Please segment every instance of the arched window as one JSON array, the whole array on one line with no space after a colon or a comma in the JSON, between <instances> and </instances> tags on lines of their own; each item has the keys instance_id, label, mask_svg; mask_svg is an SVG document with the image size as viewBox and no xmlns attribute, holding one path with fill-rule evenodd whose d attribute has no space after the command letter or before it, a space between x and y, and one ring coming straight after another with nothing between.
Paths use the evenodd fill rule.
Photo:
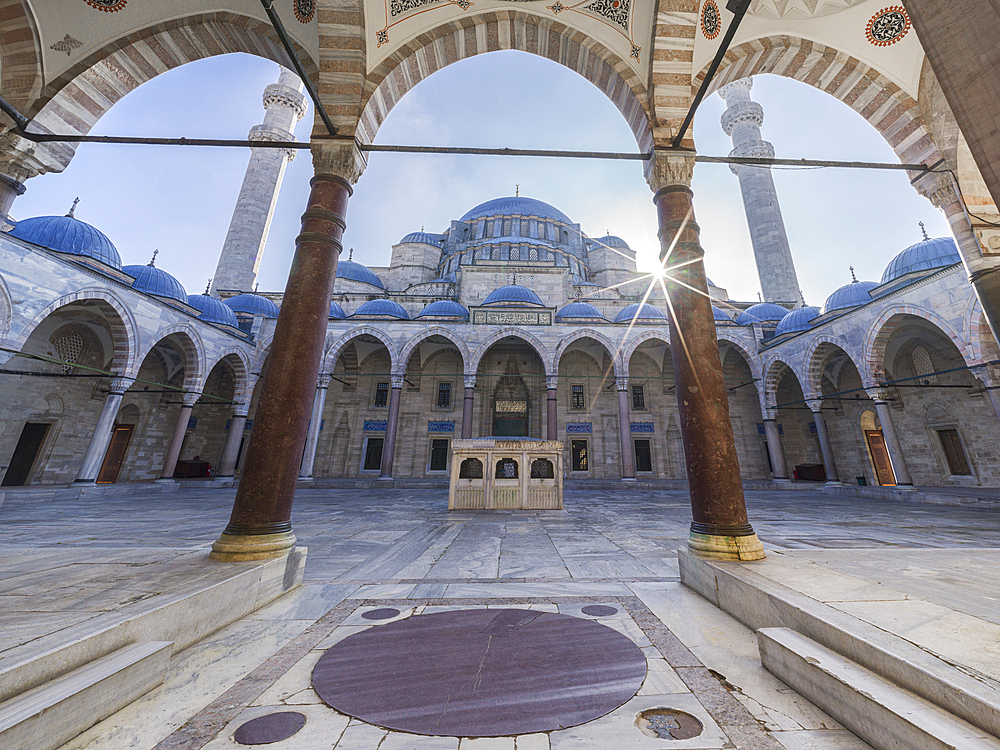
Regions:
<instances>
[{"instance_id":1,"label":"arched window","mask_svg":"<svg viewBox=\"0 0 1000 750\"><path fill-rule=\"evenodd\" d=\"M921 383L928 384L936 384L938 381L936 375L931 375L934 371L933 365L929 354L925 348L921 346L917 346L913 349L912 356L913 365L915 375L919 377Z\"/></svg>"},{"instance_id":2,"label":"arched window","mask_svg":"<svg viewBox=\"0 0 1000 750\"><path fill-rule=\"evenodd\" d=\"M518 478L518 465L517 461L511 458L504 458L496 462L495 479L514 479Z\"/></svg>"},{"instance_id":3,"label":"arched window","mask_svg":"<svg viewBox=\"0 0 1000 750\"><path fill-rule=\"evenodd\" d=\"M535 479L554 479L554 467L552 461L542 458L534 460L531 464L530 473L530 478Z\"/></svg>"},{"instance_id":4,"label":"arched window","mask_svg":"<svg viewBox=\"0 0 1000 750\"><path fill-rule=\"evenodd\" d=\"M479 459L473 458L469 458L462 461L460 465L459 476L460 479L483 479L483 464Z\"/></svg>"}]
</instances>

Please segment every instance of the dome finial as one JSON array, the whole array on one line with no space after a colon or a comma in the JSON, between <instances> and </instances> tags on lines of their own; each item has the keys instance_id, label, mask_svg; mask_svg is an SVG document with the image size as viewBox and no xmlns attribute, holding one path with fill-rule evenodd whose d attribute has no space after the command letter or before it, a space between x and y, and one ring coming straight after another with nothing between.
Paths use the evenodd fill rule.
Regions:
<instances>
[{"instance_id":1,"label":"dome finial","mask_svg":"<svg viewBox=\"0 0 1000 750\"><path fill-rule=\"evenodd\" d=\"M67 217L71 218L75 218L74 214L76 206L80 201L79 197L76 197L73 202L71 207L66 215Z\"/></svg>"},{"instance_id":2,"label":"dome finial","mask_svg":"<svg viewBox=\"0 0 1000 750\"><path fill-rule=\"evenodd\" d=\"M926 231L924 223L921 221L922 222L918 222L922 232L924 241L925 240L929 240L930 239Z\"/></svg>"},{"instance_id":3,"label":"dome finial","mask_svg":"<svg viewBox=\"0 0 1000 750\"><path fill-rule=\"evenodd\" d=\"M762 296L760 292L757 293L759 303L763 302L762 301Z\"/></svg>"},{"instance_id":4,"label":"dome finial","mask_svg":"<svg viewBox=\"0 0 1000 750\"><path fill-rule=\"evenodd\" d=\"M519 184L516 184L515 187L515 197L519 197Z\"/></svg>"},{"instance_id":5,"label":"dome finial","mask_svg":"<svg viewBox=\"0 0 1000 750\"><path fill-rule=\"evenodd\" d=\"M254 294L257 294L259 287L259 282L256 282L253 290Z\"/></svg>"},{"instance_id":6,"label":"dome finial","mask_svg":"<svg viewBox=\"0 0 1000 750\"><path fill-rule=\"evenodd\" d=\"M855 275L855 270L853 266L850 266L849 269L850 272L852 277L852 283L858 283L858 281Z\"/></svg>"},{"instance_id":7,"label":"dome finial","mask_svg":"<svg viewBox=\"0 0 1000 750\"><path fill-rule=\"evenodd\" d=\"M205 293L204 291L203 295L208 295L212 281L212 278L209 278L207 283L206 286Z\"/></svg>"},{"instance_id":8,"label":"dome finial","mask_svg":"<svg viewBox=\"0 0 1000 750\"><path fill-rule=\"evenodd\" d=\"M349 253L349 261L352 261L353 257L353 248L350 248Z\"/></svg>"},{"instance_id":9,"label":"dome finial","mask_svg":"<svg viewBox=\"0 0 1000 750\"><path fill-rule=\"evenodd\" d=\"M158 249L154 249L151 259L151 260L148 265L148 266L153 267L155 266L155 259L158 253Z\"/></svg>"}]
</instances>

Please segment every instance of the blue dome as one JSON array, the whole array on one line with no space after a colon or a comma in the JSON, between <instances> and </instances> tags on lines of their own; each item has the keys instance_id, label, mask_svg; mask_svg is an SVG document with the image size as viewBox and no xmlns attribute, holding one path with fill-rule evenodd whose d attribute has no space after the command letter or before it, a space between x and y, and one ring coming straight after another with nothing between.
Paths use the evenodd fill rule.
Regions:
<instances>
[{"instance_id":1,"label":"blue dome","mask_svg":"<svg viewBox=\"0 0 1000 750\"><path fill-rule=\"evenodd\" d=\"M335 319L339 320L346 319L347 316L345 311L343 309L338 303L331 301L330 306L330 313L329 315L330 319Z\"/></svg>"},{"instance_id":2,"label":"blue dome","mask_svg":"<svg viewBox=\"0 0 1000 750\"><path fill-rule=\"evenodd\" d=\"M267 298L255 293L244 293L224 300L223 303L236 313L243 313L249 315L262 315L267 318L277 318L279 311L278 306Z\"/></svg>"},{"instance_id":3,"label":"blue dome","mask_svg":"<svg viewBox=\"0 0 1000 750\"><path fill-rule=\"evenodd\" d=\"M505 197L491 200L483 203L470 210L461 219L464 223L475 219L503 215L535 216L540 218L553 220L568 224L573 223L567 216L557 209L550 205L541 201L524 197Z\"/></svg>"},{"instance_id":4,"label":"blue dome","mask_svg":"<svg viewBox=\"0 0 1000 750\"><path fill-rule=\"evenodd\" d=\"M336 274L338 278L366 283L381 289L385 289L383 283L370 269L363 265L349 259L347 260L340 260L337 265Z\"/></svg>"},{"instance_id":5,"label":"blue dome","mask_svg":"<svg viewBox=\"0 0 1000 750\"><path fill-rule=\"evenodd\" d=\"M634 320L666 320L667 316L664 312L650 304L646 303L634 303L629 305L617 315L614 321L616 323L629 323Z\"/></svg>"},{"instance_id":6,"label":"blue dome","mask_svg":"<svg viewBox=\"0 0 1000 750\"><path fill-rule=\"evenodd\" d=\"M607 320L599 309L590 303L585 301L574 301L562 308L555 316L555 321L560 322L564 319L584 319Z\"/></svg>"},{"instance_id":7,"label":"blue dome","mask_svg":"<svg viewBox=\"0 0 1000 750\"><path fill-rule=\"evenodd\" d=\"M880 285L876 282L868 281L856 281L837 288L827 299L822 310L824 314L836 310L856 307L872 301L869 291Z\"/></svg>"},{"instance_id":8,"label":"blue dome","mask_svg":"<svg viewBox=\"0 0 1000 750\"><path fill-rule=\"evenodd\" d=\"M353 313L352 317L388 316L404 320L410 320L409 316L405 309L398 303L392 300L383 298L379 298L367 302L363 304Z\"/></svg>"},{"instance_id":9,"label":"blue dome","mask_svg":"<svg viewBox=\"0 0 1000 750\"><path fill-rule=\"evenodd\" d=\"M465 307L458 303L450 300L438 300L426 306L416 317L446 317L459 319L465 321L469 321L469 312Z\"/></svg>"},{"instance_id":10,"label":"blue dome","mask_svg":"<svg viewBox=\"0 0 1000 750\"><path fill-rule=\"evenodd\" d=\"M916 271L929 270L948 266L962 261L954 240L950 238L934 238L923 240L903 250L891 261L884 271L881 282L883 284Z\"/></svg>"},{"instance_id":11,"label":"blue dome","mask_svg":"<svg viewBox=\"0 0 1000 750\"><path fill-rule=\"evenodd\" d=\"M612 248L618 248L630 250L630 248L624 240L618 237L610 235L607 235L603 237L595 239L594 242L600 245Z\"/></svg>"},{"instance_id":12,"label":"blue dome","mask_svg":"<svg viewBox=\"0 0 1000 750\"><path fill-rule=\"evenodd\" d=\"M64 253L92 258L108 266L118 269L122 267L120 255L109 239L101 232L94 227L71 216L46 216L21 220L9 233L12 236L49 249Z\"/></svg>"},{"instance_id":13,"label":"blue dome","mask_svg":"<svg viewBox=\"0 0 1000 750\"><path fill-rule=\"evenodd\" d=\"M544 306L544 304L535 292L527 287L515 284L511 284L496 289L489 294L482 305L501 304L511 304Z\"/></svg>"},{"instance_id":14,"label":"blue dome","mask_svg":"<svg viewBox=\"0 0 1000 750\"><path fill-rule=\"evenodd\" d=\"M781 320L789 313L788 309L774 303L758 303L741 312L736 319L737 324L742 325L748 325L753 323L768 322L776 322Z\"/></svg>"},{"instance_id":15,"label":"blue dome","mask_svg":"<svg viewBox=\"0 0 1000 750\"><path fill-rule=\"evenodd\" d=\"M775 331L775 336L779 336L783 334L808 330L811 326L810 321L814 318L820 315L820 308L812 306L805 306L791 311L780 321Z\"/></svg>"},{"instance_id":16,"label":"blue dome","mask_svg":"<svg viewBox=\"0 0 1000 750\"><path fill-rule=\"evenodd\" d=\"M220 300L207 294L189 295L186 301L189 305L199 310L199 319L209 323L238 327L238 321L233 311Z\"/></svg>"},{"instance_id":17,"label":"blue dome","mask_svg":"<svg viewBox=\"0 0 1000 750\"><path fill-rule=\"evenodd\" d=\"M422 243L439 246L442 238L443 237L421 231L411 233L405 236L400 240L400 244L405 243Z\"/></svg>"},{"instance_id":18,"label":"blue dome","mask_svg":"<svg viewBox=\"0 0 1000 750\"><path fill-rule=\"evenodd\" d=\"M714 320L718 321L727 322L734 322L733 317L721 309L713 305L712 307Z\"/></svg>"},{"instance_id":19,"label":"blue dome","mask_svg":"<svg viewBox=\"0 0 1000 750\"><path fill-rule=\"evenodd\" d=\"M150 264L148 265L135 265L125 266L121 270L136 278L130 286L139 291L156 296L174 299L184 303L188 302L187 292L178 280L168 273Z\"/></svg>"}]
</instances>

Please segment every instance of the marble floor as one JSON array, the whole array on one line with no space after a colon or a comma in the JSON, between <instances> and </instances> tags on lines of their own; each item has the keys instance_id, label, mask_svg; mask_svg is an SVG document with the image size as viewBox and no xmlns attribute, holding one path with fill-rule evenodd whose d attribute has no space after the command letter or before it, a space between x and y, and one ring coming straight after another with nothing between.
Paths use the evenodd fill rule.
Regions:
<instances>
[{"instance_id":1,"label":"marble floor","mask_svg":"<svg viewBox=\"0 0 1000 750\"><path fill-rule=\"evenodd\" d=\"M272 748L460 748L466 750L675 747L792 750L859 750L868 746L760 667L755 634L678 583L676 549L686 543L689 509L684 491L568 490L563 511L448 512L445 490L325 490L299 490L292 523L308 553L303 587L173 656L165 684L68 743L65 749L234 748L234 731L248 720L276 711L296 710L308 717L304 729ZM647 676L636 696L618 710L581 726L513 737L485 738L424 737L381 729L326 708L310 686L311 668L330 645L378 624L361 616L372 609L395 607L403 618L450 608L531 608L583 617L582 608L595 603L615 607L616 614L599 620L631 638L647 657ZM195 564L228 521L234 490L186 489L170 494L146 493L139 487L128 497L65 501L20 501L9 493L0 514L0 651L98 611L106 611L204 573ZM767 550L847 576L880 580L909 597L997 624L997 597L993 571L1000 540L1000 515L995 508L892 503L804 490L747 493L748 514ZM696 738L667 741L648 736L635 725L637 711L665 706L696 716L705 729Z\"/></svg>"}]
</instances>

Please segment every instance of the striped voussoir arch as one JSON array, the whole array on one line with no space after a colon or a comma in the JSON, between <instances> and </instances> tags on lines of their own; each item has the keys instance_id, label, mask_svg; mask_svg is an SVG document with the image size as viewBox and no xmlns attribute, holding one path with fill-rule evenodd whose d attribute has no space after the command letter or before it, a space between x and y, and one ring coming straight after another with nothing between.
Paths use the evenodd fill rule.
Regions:
<instances>
[{"instance_id":1,"label":"striped voussoir arch","mask_svg":"<svg viewBox=\"0 0 1000 750\"><path fill-rule=\"evenodd\" d=\"M447 65L482 53L511 49L535 54L563 65L580 74L604 92L622 114L632 131L641 150L649 150L652 145L652 134L647 109L649 96L645 85L624 60L582 33L550 19L542 19L520 11L496 10L444 24L415 38L395 51L367 75L358 136L362 141L371 142L385 118L397 102L420 81Z\"/></svg>"},{"instance_id":2,"label":"striped voussoir arch","mask_svg":"<svg viewBox=\"0 0 1000 750\"><path fill-rule=\"evenodd\" d=\"M0 0L0 89L7 100L22 111L40 95L43 80L41 47L33 16L28 7L26 0Z\"/></svg>"},{"instance_id":3,"label":"striped voussoir arch","mask_svg":"<svg viewBox=\"0 0 1000 750\"><path fill-rule=\"evenodd\" d=\"M654 33L651 81L653 85L653 111L656 123L673 134L679 129L690 107L698 82L692 87L692 70L694 45L700 0L661 0L658 4Z\"/></svg>"},{"instance_id":4,"label":"striped voussoir arch","mask_svg":"<svg viewBox=\"0 0 1000 750\"><path fill-rule=\"evenodd\" d=\"M966 365L973 366L979 362L973 347L965 337L963 332L956 330L949 322L932 310L913 305L898 304L887 308L871 323L865 337L865 372L861 374L863 379L867 376L873 384L887 379L885 356L889 342L898 329L907 322L907 316L921 318L937 327L943 338L955 345Z\"/></svg>"},{"instance_id":5,"label":"striped voussoir arch","mask_svg":"<svg viewBox=\"0 0 1000 750\"><path fill-rule=\"evenodd\" d=\"M890 144L902 163L934 164L941 158L940 153L924 126L917 102L878 70L839 50L814 42L789 36L772 36L760 38L738 45L727 52L722 65L710 87L711 92L730 82L757 74L770 73L799 80L832 95L862 115ZM693 82L693 89L698 89L706 73L703 68Z\"/></svg>"},{"instance_id":6,"label":"striped voussoir arch","mask_svg":"<svg viewBox=\"0 0 1000 750\"><path fill-rule=\"evenodd\" d=\"M26 111L41 131L64 134L87 134L108 109L128 93L160 74L189 62L227 53L242 52L265 58L290 68L291 62L268 23L235 13L218 11L175 19L142 29L108 43L48 83ZM44 145L64 168L75 154L76 144L52 144ZM314 76L318 68L306 49L296 47L309 76Z\"/></svg>"}]
</instances>

